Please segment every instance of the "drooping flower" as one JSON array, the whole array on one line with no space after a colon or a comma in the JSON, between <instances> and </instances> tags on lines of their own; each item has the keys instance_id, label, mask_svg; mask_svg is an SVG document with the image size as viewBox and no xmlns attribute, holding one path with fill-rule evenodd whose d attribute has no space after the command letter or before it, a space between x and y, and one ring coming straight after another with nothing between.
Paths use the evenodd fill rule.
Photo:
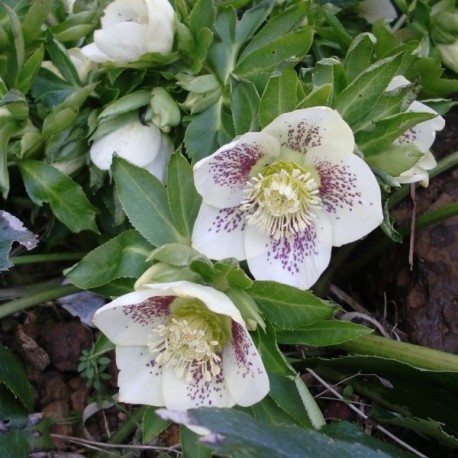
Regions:
<instances>
[{"instance_id":1,"label":"drooping flower","mask_svg":"<svg viewBox=\"0 0 458 458\"><path fill-rule=\"evenodd\" d=\"M135 165L144 168L157 177L161 182L165 182L167 164L173 149L173 145L169 137L153 124L143 124L137 119L130 121L103 137L95 141L90 148L90 156L93 163L101 170L109 170L111 165L112 159L114 154L127 160Z\"/></svg>"},{"instance_id":2,"label":"drooping flower","mask_svg":"<svg viewBox=\"0 0 458 458\"><path fill-rule=\"evenodd\" d=\"M393 178L400 184L405 184L419 182L422 186L427 186L429 182L429 176L428 171L432 169L437 165L434 157L429 150L434 142L436 135L436 131L442 130L445 125L445 120L440 116L433 109L418 101L414 101L407 109L408 112L431 113L438 116L426 121L421 122L410 128L396 140L396 143L412 143L424 154L413 167L403 172L397 177ZM411 84L404 76L399 75L394 77L386 89L391 90Z\"/></svg>"},{"instance_id":3,"label":"drooping flower","mask_svg":"<svg viewBox=\"0 0 458 458\"><path fill-rule=\"evenodd\" d=\"M210 287L185 281L157 284L144 284L140 290L121 296L97 311L92 321L116 346L116 362L120 371L118 380L120 402L161 406L180 411L201 406L230 407L234 405L249 406L261 400L269 392L269 381L259 354L253 343L238 309L226 295Z\"/></svg>"},{"instance_id":4,"label":"drooping flower","mask_svg":"<svg viewBox=\"0 0 458 458\"><path fill-rule=\"evenodd\" d=\"M115 0L105 8L101 21L102 28L94 31L94 42L82 48L87 57L98 63L110 61L121 63L133 62L139 59L143 54L155 52L163 54L168 54L172 50L175 27L175 18L174 11L168 0Z\"/></svg>"},{"instance_id":5,"label":"drooping flower","mask_svg":"<svg viewBox=\"0 0 458 458\"><path fill-rule=\"evenodd\" d=\"M376 21L381 19L387 22L391 22L397 18L397 12L390 0L363 0L356 5L356 9L358 13L358 15L366 19L369 24L374 24Z\"/></svg>"},{"instance_id":6,"label":"drooping flower","mask_svg":"<svg viewBox=\"0 0 458 458\"><path fill-rule=\"evenodd\" d=\"M379 186L369 166L354 153L354 137L350 128L336 111L326 107L315 107L282 114L260 132L245 134L235 141L222 147L212 155L199 161L194 167L195 185L203 200L193 231L193 247L213 259L232 257L242 260L246 259L251 272L257 280L274 280L302 288L307 288L314 284L329 262L332 248L361 238L378 226L383 219Z\"/></svg>"}]
</instances>

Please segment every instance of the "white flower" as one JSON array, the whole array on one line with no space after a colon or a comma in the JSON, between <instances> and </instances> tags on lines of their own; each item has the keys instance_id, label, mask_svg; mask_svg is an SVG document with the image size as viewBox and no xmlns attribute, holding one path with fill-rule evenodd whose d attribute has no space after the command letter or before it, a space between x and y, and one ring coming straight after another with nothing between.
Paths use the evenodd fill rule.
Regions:
<instances>
[{"instance_id":1,"label":"white flower","mask_svg":"<svg viewBox=\"0 0 458 458\"><path fill-rule=\"evenodd\" d=\"M396 10L392 4L390 0L365 0L359 2L356 7L358 14L365 19L368 23L373 24L378 20L382 19L387 22L391 22L397 18L397 14Z\"/></svg>"},{"instance_id":2,"label":"white flower","mask_svg":"<svg viewBox=\"0 0 458 458\"><path fill-rule=\"evenodd\" d=\"M144 125L138 119L127 123L94 142L90 149L90 156L93 163L101 170L109 170L111 165L112 159L114 154L127 160L135 165L146 169L164 183L166 175L166 168L170 155L173 151L173 145L169 137L153 124L149 125Z\"/></svg>"},{"instance_id":3,"label":"white flower","mask_svg":"<svg viewBox=\"0 0 458 458\"><path fill-rule=\"evenodd\" d=\"M71 48L67 50L68 56L75 68L82 83L86 82L88 75L90 71L96 69L96 64L91 60L87 58L80 48ZM63 77L59 70L54 65L51 61L43 61L41 65L45 68L61 78Z\"/></svg>"},{"instance_id":4,"label":"white flower","mask_svg":"<svg viewBox=\"0 0 458 458\"><path fill-rule=\"evenodd\" d=\"M458 73L458 40L456 40L449 44L436 44L436 48L439 52L441 56L442 61L445 65L456 73Z\"/></svg>"},{"instance_id":5,"label":"white flower","mask_svg":"<svg viewBox=\"0 0 458 458\"><path fill-rule=\"evenodd\" d=\"M155 52L163 54L168 54L172 50L175 27L175 18L174 11L168 0L115 0L107 6L101 19L102 28L94 31L94 42L82 48L87 57L96 62L101 63L109 61L124 63L136 61L144 54Z\"/></svg>"},{"instance_id":6,"label":"white flower","mask_svg":"<svg viewBox=\"0 0 458 458\"><path fill-rule=\"evenodd\" d=\"M428 170L433 169L437 165L433 155L429 150L434 142L436 135L436 131L442 130L445 125L445 120L432 109L426 105L415 100L407 109L408 112L422 112L436 114L435 118L419 123L409 129L400 137L396 141L396 143L409 143L414 144L423 155L413 167L401 173L395 180L400 184L420 182L421 185L427 186L429 182L429 177ZM391 90L411 84L404 76L399 75L394 77L386 89Z\"/></svg>"},{"instance_id":7,"label":"white flower","mask_svg":"<svg viewBox=\"0 0 458 458\"><path fill-rule=\"evenodd\" d=\"M302 288L307 288L314 284L329 262L332 246L339 246L361 238L379 225L383 219L379 186L368 165L353 153L354 139L352 131L336 111L325 107L315 107L282 114L259 133L247 133L196 164L194 168L195 185L203 200L193 231L193 247L214 259L233 257L247 261L249 269L255 278L263 280L274 280Z\"/></svg>"},{"instance_id":8,"label":"white flower","mask_svg":"<svg viewBox=\"0 0 458 458\"><path fill-rule=\"evenodd\" d=\"M251 339L239 311L227 296L213 288L183 281L168 283L143 285L141 289L122 296L104 306L95 313L93 322L116 346L116 362L120 371L118 379L120 401L128 403L163 406L169 409L181 411L200 406L229 407L234 405L249 406L261 400L269 392L269 381L260 356Z\"/></svg>"}]
</instances>

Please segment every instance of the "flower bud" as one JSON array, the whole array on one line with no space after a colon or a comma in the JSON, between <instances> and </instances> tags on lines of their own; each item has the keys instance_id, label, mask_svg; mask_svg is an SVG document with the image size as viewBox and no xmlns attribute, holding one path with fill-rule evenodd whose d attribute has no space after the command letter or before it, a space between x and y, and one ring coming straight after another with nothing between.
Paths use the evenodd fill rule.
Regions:
<instances>
[{"instance_id":1,"label":"flower bud","mask_svg":"<svg viewBox=\"0 0 458 458\"><path fill-rule=\"evenodd\" d=\"M163 87L157 87L152 90L152 95L150 103L150 108L147 117L150 117L151 121L164 132L168 132L172 126L176 126L180 123L181 117L179 107L175 101Z\"/></svg>"},{"instance_id":2,"label":"flower bud","mask_svg":"<svg viewBox=\"0 0 458 458\"><path fill-rule=\"evenodd\" d=\"M458 73L458 40L457 40L450 44L438 44L436 47L440 54L443 64L456 73Z\"/></svg>"},{"instance_id":3,"label":"flower bud","mask_svg":"<svg viewBox=\"0 0 458 458\"><path fill-rule=\"evenodd\" d=\"M197 273L193 272L186 267L180 267L172 266L166 263L158 262L145 271L138 279L134 285L134 289L137 290L141 289L144 284L155 283L163 283L186 280L192 282L197 282L201 279Z\"/></svg>"},{"instance_id":4,"label":"flower bud","mask_svg":"<svg viewBox=\"0 0 458 458\"><path fill-rule=\"evenodd\" d=\"M237 288L229 288L223 292L229 297L239 310L241 314L247 325L248 330L252 331L256 330L258 324L264 331L265 327L265 323L261 315L259 308L257 304L251 296L245 291L241 289Z\"/></svg>"}]
</instances>

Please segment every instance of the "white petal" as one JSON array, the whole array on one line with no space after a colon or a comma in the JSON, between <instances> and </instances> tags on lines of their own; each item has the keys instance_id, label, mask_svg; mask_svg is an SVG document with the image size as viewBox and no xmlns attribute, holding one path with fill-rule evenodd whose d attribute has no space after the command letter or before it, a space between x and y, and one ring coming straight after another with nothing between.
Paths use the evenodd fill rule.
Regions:
<instances>
[{"instance_id":1,"label":"white petal","mask_svg":"<svg viewBox=\"0 0 458 458\"><path fill-rule=\"evenodd\" d=\"M84 46L81 50L84 55L89 59L94 62L98 63L102 63L106 62L110 60L110 58L97 47L95 43L91 43L88 45Z\"/></svg>"},{"instance_id":2,"label":"white petal","mask_svg":"<svg viewBox=\"0 0 458 458\"><path fill-rule=\"evenodd\" d=\"M138 22L141 17L147 17L148 13L147 7L144 0L113 0L104 10L104 14L101 19L101 24L104 29L112 26L121 22L129 22L133 21Z\"/></svg>"},{"instance_id":3,"label":"white petal","mask_svg":"<svg viewBox=\"0 0 458 458\"><path fill-rule=\"evenodd\" d=\"M332 232L331 225L327 217L321 212L317 212L315 224L306 232L287 239L274 240L259 232L255 227L248 225L245 238L245 244L248 266L253 276L259 280L273 280L303 289L310 288L317 280L329 263L332 244Z\"/></svg>"},{"instance_id":4,"label":"white petal","mask_svg":"<svg viewBox=\"0 0 458 458\"><path fill-rule=\"evenodd\" d=\"M283 114L278 117L262 130L262 131L278 139L281 145L305 155L319 155L325 153L337 155L352 153L354 148L354 139L352 131L336 110L325 107L314 107Z\"/></svg>"},{"instance_id":5,"label":"white petal","mask_svg":"<svg viewBox=\"0 0 458 458\"><path fill-rule=\"evenodd\" d=\"M111 61L122 63L132 62L138 60L141 56L147 52L146 45L146 40L147 26L145 25L132 22L123 22L112 26L108 28L99 29L94 32L94 42L100 50L109 57Z\"/></svg>"},{"instance_id":6,"label":"white petal","mask_svg":"<svg viewBox=\"0 0 458 458\"><path fill-rule=\"evenodd\" d=\"M146 0L148 11L149 20L148 23L148 29L146 35L146 45L148 52L158 52L163 54L167 54L172 50L175 27L174 11L170 4L167 0Z\"/></svg>"},{"instance_id":7,"label":"white petal","mask_svg":"<svg viewBox=\"0 0 458 458\"><path fill-rule=\"evenodd\" d=\"M153 356L146 346L116 346L116 362L117 366L120 370L118 377L119 395L119 400L122 402L155 406L163 406L164 402L162 394L162 370L160 366L155 363Z\"/></svg>"},{"instance_id":8,"label":"white petal","mask_svg":"<svg viewBox=\"0 0 458 458\"><path fill-rule=\"evenodd\" d=\"M320 196L322 200L322 209L327 215L332 225L333 231L333 245L337 246L354 241L366 235L381 224L383 217L380 188L374 175L368 165L360 158L354 154L337 159L332 156L322 158L314 164L320 175Z\"/></svg>"},{"instance_id":9,"label":"white petal","mask_svg":"<svg viewBox=\"0 0 458 458\"><path fill-rule=\"evenodd\" d=\"M412 112L436 114L436 117L426 121L417 124L409 129L395 141L398 143L411 143L424 152L428 151L434 142L436 135L436 131L444 129L445 124L445 120L432 109L425 104L415 101L409 107L407 111Z\"/></svg>"},{"instance_id":10,"label":"white petal","mask_svg":"<svg viewBox=\"0 0 458 458\"><path fill-rule=\"evenodd\" d=\"M223 367L227 385L232 396L237 404L243 406L249 406L258 402L268 394L269 390L269 380L261 358L247 330L242 326L233 321L232 332L232 342L224 348L222 357L223 361Z\"/></svg>"},{"instance_id":11,"label":"white petal","mask_svg":"<svg viewBox=\"0 0 458 458\"><path fill-rule=\"evenodd\" d=\"M222 368L222 373L211 382L205 382L202 376L197 375L188 383L182 378L177 378L173 367L163 367L163 382L162 386L164 403L168 409L181 411L202 406L223 407L232 407L235 402L228 390L224 377L224 369Z\"/></svg>"},{"instance_id":12,"label":"white petal","mask_svg":"<svg viewBox=\"0 0 458 458\"><path fill-rule=\"evenodd\" d=\"M385 90L389 91L402 87L408 86L408 85L412 83L402 75L396 75L396 76L392 78L392 79Z\"/></svg>"},{"instance_id":13,"label":"white petal","mask_svg":"<svg viewBox=\"0 0 458 458\"><path fill-rule=\"evenodd\" d=\"M367 22L371 24L375 23L377 20L382 19L387 22L391 22L397 18L397 14L396 10L389 0L365 0L358 3L357 8L358 14L366 19Z\"/></svg>"},{"instance_id":14,"label":"white petal","mask_svg":"<svg viewBox=\"0 0 458 458\"><path fill-rule=\"evenodd\" d=\"M245 214L236 207L224 209L218 209L212 206L202 203L196 220L194 225L192 237L192 247L212 259L221 260L229 257L233 257L239 260L245 259L244 239L245 221Z\"/></svg>"},{"instance_id":15,"label":"white petal","mask_svg":"<svg viewBox=\"0 0 458 458\"><path fill-rule=\"evenodd\" d=\"M148 12L149 17L151 18L157 15L163 16L165 20L170 21L170 22L174 21L174 11L171 5L168 0L145 0L146 5Z\"/></svg>"},{"instance_id":16,"label":"white petal","mask_svg":"<svg viewBox=\"0 0 458 458\"><path fill-rule=\"evenodd\" d=\"M93 143L90 149L91 160L96 166L102 170L108 170L111 165L113 155L115 154L140 167L146 166L156 159L159 154L168 154L168 152L162 150L162 133L156 126L152 125L145 126L139 121L134 121L126 124Z\"/></svg>"},{"instance_id":17,"label":"white petal","mask_svg":"<svg viewBox=\"0 0 458 458\"><path fill-rule=\"evenodd\" d=\"M223 293L211 287L206 286L186 281L181 281L169 284L173 295L184 298L196 298L202 301L206 305L208 309L216 313L228 316L238 323L245 324L238 309L228 297ZM151 287L157 287L153 283Z\"/></svg>"},{"instance_id":18,"label":"white petal","mask_svg":"<svg viewBox=\"0 0 458 458\"><path fill-rule=\"evenodd\" d=\"M218 208L236 207L244 197L243 191L253 169L259 161L268 157L278 155L279 149L278 142L273 138L263 133L248 133L231 143L220 148L212 155L197 162L194 167L194 177L197 190L202 196L205 203Z\"/></svg>"},{"instance_id":19,"label":"white petal","mask_svg":"<svg viewBox=\"0 0 458 458\"><path fill-rule=\"evenodd\" d=\"M162 135L161 151L154 160L145 166L145 169L149 171L153 175L157 177L161 182L161 183L165 184L166 180L167 165L169 161L171 155L173 151L173 145L169 138L163 134Z\"/></svg>"},{"instance_id":20,"label":"white petal","mask_svg":"<svg viewBox=\"0 0 458 458\"><path fill-rule=\"evenodd\" d=\"M157 290L149 289L142 289L119 297L96 311L93 320L94 324L116 345L144 345L151 340L150 335L154 327L166 323L169 315L169 305L174 298L168 293Z\"/></svg>"}]
</instances>

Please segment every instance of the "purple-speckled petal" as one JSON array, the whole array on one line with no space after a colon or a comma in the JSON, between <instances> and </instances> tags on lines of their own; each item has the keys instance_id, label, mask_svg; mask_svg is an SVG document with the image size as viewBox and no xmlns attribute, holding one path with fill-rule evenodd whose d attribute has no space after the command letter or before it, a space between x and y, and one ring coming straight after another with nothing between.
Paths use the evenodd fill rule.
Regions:
<instances>
[{"instance_id":1,"label":"purple-speckled petal","mask_svg":"<svg viewBox=\"0 0 458 458\"><path fill-rule=\"evenodd\" d=\"M163 406L164 402L162 394L162 368L156 364L151 353L146 346L116 346L116 363L120 371L118 376L119 396L119 401L134 404L141 404L155 406Z\"/></svg>"},{"instance_id":2,"label":"purple-speckled petal","mask_svg":"<svg viewBox=\"0 0 458 458\"><path fill-rule=\"evenodd\" d=\"M220 260L231 257L241 260L245 259L244 240L244 231L246 226L244 213L236 207L224 209L219 209L202 203L196 220L194 225L192 239L192 247L212 259Z\"/></svg>"},{"instance_id":3,"label":"purple-speckled petal","mask_svg":"<svg viewBox=\"0 0 458 458\"><path fill-rule=\"evenodd\" d=\"M174 367L164 367L162 390L165 405L168 409L180 411L203 406L223 407L232 407L235 402L228 390L225 380L224 371L222 367L221 374L216 377L210 382L205 382L200 371L196 371L192 380L188 383L182 378L177 378Z\"/></svg>"},{"instance_id":4,"label":"purple-speckled petal","mask_svg":"<svg viewBox=\"0 0 458 458\"><path fill-rule=\"evenodd\" d=\"M283 114L278 117L261 131L264 132L278 139L281 145L290 149L307 155L312 154L318 155L323 153L339 155L352 153L354 148L354 137L351 129L341 117L337 111L326 107L314 107Z\"/></svg>"},{"instance_id":5,"label":"purple-speckled petal","mask_svg":"<svg viewBox=\"0 0 458 458\"><path fill-rule=\"evenodd\" d=\"M242 136L237 140L220 148L212 155L199 161L194 167L194 178L197 191L201 194L205 203L218 208L225 208L238 206L244 196L243 191L253 168L260 160L270 156L275 157L279 154L279 144L275 139L263 133L248 133Z\"/></svg>"},{"instance_id":6,"label":"purple-speckled petal","mask_svg":"<svg viewBox=\"0 0 458 458\"><path fill-rule=\"evenodd\" d=\"M380 188L374 175L368 165L358 156L352 154L338 159L332 155L316 160L314 165L320 176L320 196L322 200L322 209L327 215L332 224L333 232L333 246L339 246L343 244L352 242L366 235L381 224L383 217Z\"/></svg>"},{"instance_id":7,"label":"purple-speckled petal","mask_svg":"<svg viewBox=\"0 0 458 458\"><path fill-rule=\"evenodd\" d=\"M169 306L175 297L166 292L156 292L153 290L149 289L136 291L123 295L96 311L93 320L94 324L116 345L144 345L151 340L150 335L154 327L166 323L169 315Z\"/></svg>"},{"instance_id":8,"label":"purple-speckled petal","mask_svg":"<svg viewBox=\"0 0 458 458\"><path fill-rule=\"evenodd\" d=\"M332 232L331 223L323 212L317 212L314 225L304 232L292 237L275 240L259 232L257 228L249 225L247 227L245 239L248 267L255 278L259 280L273 280L303 289L310 288L317 280L329 263L332 244Z\"/></svg>"},{"instance_id":9,"label":"purple-speckled petal","mask_svg":"<svg viewBox=\"0 0 458 458\"><path fill-rule=\"evenodd\" d=\"M226 346L223 351L223 366L227 385L231 394L238 405L245 406L249 406L258 402L268 394L269 390L269 380L261 358L248 332L245 327L233 321L232 326L232 339L231 344Z\"/></svg>"}]
</instances>

